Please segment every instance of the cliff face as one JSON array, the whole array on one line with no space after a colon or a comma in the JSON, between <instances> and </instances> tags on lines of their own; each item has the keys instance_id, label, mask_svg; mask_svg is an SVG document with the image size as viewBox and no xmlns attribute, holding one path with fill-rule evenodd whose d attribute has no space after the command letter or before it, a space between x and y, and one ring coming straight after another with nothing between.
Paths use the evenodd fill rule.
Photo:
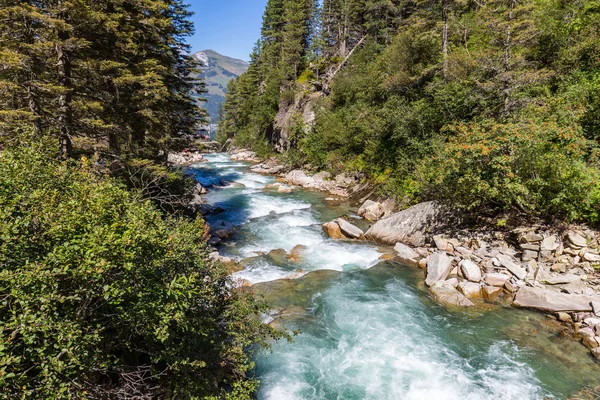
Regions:
<instances>
[{"instance_id":1,"label":"cliff face","mask_svg":"<svg viewBox=\"0 0 600 400\"><path fill-rule=\"evenodd\" d=\"M208 100L201 105L209 112L211 124L216 124L220 106L225 100L225 95L228 83L232 79L236 78L243 73L247 71L249 64L245 61L225 56L218 53L212 50L204 50L193 55L194 58L202 63L202 74L199 76L205 80L208 92L202 96Z\"/></svg>"},{"instance_id":2,"label":"cliff face","mask_svg":"<svg viewBox=\"0 0 600 400\"><path fill-rule=\"evenodd\" d=\"M300 91L296 94L293 102L280 102L279 111L275 119L273 131L273 135L271 139L276 151L280 152L289 150L291 145L294 140L294 130L301 129L307 131L311 129L315 119L315 110L317 101L326 95L321 91L311 92Z\"/></svg>"}]
</instances>

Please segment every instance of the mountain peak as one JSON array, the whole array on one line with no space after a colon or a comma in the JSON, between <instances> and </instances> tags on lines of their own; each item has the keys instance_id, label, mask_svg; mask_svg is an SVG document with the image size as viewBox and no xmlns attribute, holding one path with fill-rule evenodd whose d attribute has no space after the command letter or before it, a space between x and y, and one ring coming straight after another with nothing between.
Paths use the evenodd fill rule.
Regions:
<instances>
[{"instance_id":1,"label":"mountain peak","mask_svg":"<svg viewBox=\"0 0 600 400\"><path fill-rule=\"evenodd\" d=\"M202 63L202 74L199 76L205 79L207 91L209 92L204 96L208 101L202 105L207 109L212 123L216 123L220 106L224 100L227 86L230 80L235 78L248 70L249 63L243 60L237 59L223 55L210 49L192 53L192 57Z\"/></svg>"}]
</instances>

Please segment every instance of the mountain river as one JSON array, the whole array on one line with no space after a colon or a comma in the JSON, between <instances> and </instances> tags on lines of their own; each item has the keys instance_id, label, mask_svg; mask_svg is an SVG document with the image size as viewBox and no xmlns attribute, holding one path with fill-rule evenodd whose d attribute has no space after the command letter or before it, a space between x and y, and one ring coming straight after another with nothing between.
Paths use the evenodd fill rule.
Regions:
<instances>
[{"instance_id":1,"label":"mountain river","mask_svg":"<svg viewBox=\"0 0 600 400\"><path fill-rule=\"evenodd\" d=\"M292 342L283 341L275 342L271 351L261 351L256 358L256 374L262 383L257 398L268 400L304 399L375 400L398 399L408 400L479 399L523 400L528 399L567 399L586 386L600 386L600 366L593 361L582 345L559 337L560 327L543 315L526 311L500 307L472 312L449 312L431 301L423 284L423 272L379 259L391 249L365 242L331 240L322 232L321 224L344 215L354 218L359 227L366 227L347 204L327 200L327 194L305 190L283 193L264 188L276 178L250 172L248 163L230 160L229 154L213 154L206 157L208 161L191 167L190 171L203 186L216 185L205 196L208 203L220 207L225 211L207 217L207 221L226 220L238 226L238 232L219 247L221 254L242 261L245 270L233 274L235 278L243 279L254 285L256 293L264 297L274 311L264 318L286 329L300 331ZM216 188L223 179L234 183L222 188Z\"/></svg>"}]
</instances>

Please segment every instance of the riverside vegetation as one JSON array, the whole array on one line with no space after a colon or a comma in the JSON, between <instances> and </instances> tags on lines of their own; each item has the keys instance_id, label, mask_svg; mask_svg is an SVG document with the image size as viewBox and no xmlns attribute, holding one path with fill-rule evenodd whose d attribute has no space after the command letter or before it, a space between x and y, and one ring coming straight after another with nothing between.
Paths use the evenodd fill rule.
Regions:
<instances>
[{"instance_id":1,"label":"riverside vegetation","mask_svg":"<svg viewBox=\"0 0 600 400\"><path fill-rule=\"evenodd\" d=\"M597 1L513 0L460 1L452 0L325 0L321 5L314 1L268 0L261 36L251 57L249 71L230 84L219 127L219 140L232 139L238 146L251 147L262 156L277 151L289 164L337 173L346 171L378 184L380 194L395 198L399 204L408 205L427 200L449 202L453 208L474 211L479 215L509 211L522 219L532 217L598 223L600 200L598 154L600 131L600 7Z\"/></svg>"},{"instance_id":2,"label":"riverside vegetation","mask_svg":"<svg viewBox=\"0 0 600 400\"><path fill-rule=\"evenodd\" d=\"M265 307L248 294L234 291L225 268L209 258L205 224L187 204L194 194L192 180L165 166L169 150L182 148L205 114L195 105L194 92L203 92L203 83L190 78L197 66L188 54L185 39L193 32L189 13L181 1L154 0L139 2L113 0L104 2L71 0L49 1L2 0L0 10L0 397L8 399L127 398L250 398L258 383L248 375L252 344L268 345L267 340L281 335L255 318Z\"/></svg>"}]
</instances>

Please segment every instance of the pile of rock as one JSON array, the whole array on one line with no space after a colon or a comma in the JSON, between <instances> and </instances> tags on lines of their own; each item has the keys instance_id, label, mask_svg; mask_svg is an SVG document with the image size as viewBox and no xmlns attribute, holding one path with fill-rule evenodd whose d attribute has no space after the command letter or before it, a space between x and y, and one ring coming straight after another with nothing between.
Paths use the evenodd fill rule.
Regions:
<instances>
[{"instance_id":1,"label":"pile of rock","mask_svg":"<svg viewBox=\"0 0 600 400\"><path fill-rule=\"evenodd\" d=\"M324 171L311 176L307 175L303 170L293 170L284 176L283 179L288 183L306 188L326 191L334 195L342 197L348 197L351 188L359 183L356 180L350 176L345 174L341 174L334 177L328 172Z\"/></svg>"},{"instance_id":2,"label":"pile of rock","mask_svg":"<svg viewBox=\"0 0 600 400\"><path fill-rule=\"evenodd\" d=\"M273 158L251 167L250 170L257 173L266 174L278 174L282 172L286 167L280 164L279 164L277 160Z\"/></svg>"},{"instance_id":3,"label":"pile of rock","mask_svg":"<svg viewBox=\"0 0 600 400\"><path fill-rule=\"evenodd\" d=\"M206 161L203 156L200 152L179 152L177 153L168 153L168 162L175 166L182 166L194 164Z\"/></svg>"},{"instance_id":4,"label":"pile of rock","mask_svg":"<svg viewBox=\"0 0 600 400\"><path fill-rule=\"evenodd\" d=\"M322 225L323 230L330 238L337 239L364 239L364 232L359 228L342 218L339 218L333 221L329 222Z\"/></svg>"},{"instance_id":5,"label":"pile of rock","mask_svg":"<svg viewBox=\"0 0 600 400\"><path fill-rule=\"evenodd\" d=\"M387 243L395 239L395 260L405 265L425 269L425 282L433 299L443 305L450 307L473 307L475 298L490 302L504 301L518 307L534 309L552 314L565 313L575 322L574 328L577 333L581 328L586 335L584 344L592 349L598 358L597 341L598 315L591 313L600 311L600 273L594 269L600 265L600 244L595 232L588 230L574 230L561 234L537 227L518 228L510 232L464 232L432 235L428 233L428 228L437 226L434 220L439 211L435 204L425 203L376 222L366 234L368 238L374 236Z\"/></svg>"},{"instance_id":6,"label":"pile of rock","mask_svg":"<svg viewBox=\"0 0 600 400\"><path fill-rule=\"evenodd\" d=\"M243 149L239 149L232 152L231 157L230 155L231 160L240 161L244 161L259 162L260 158L256 155L256 153L250 150Z\"/></svg>"},{"instance_id":7,"label":"pile of rock","mask_svg":"<svg viewBox=\"0 0 600 400\"><path fill-rule=\"evenodd\" d=\"M370 200L366 200L359 209L357 213L360 216L370 221L377 221L382 218L387 217L391 215L394 207L394 202L391 200L387 200L382 203Z\"/></svg>"}]
</instances>

